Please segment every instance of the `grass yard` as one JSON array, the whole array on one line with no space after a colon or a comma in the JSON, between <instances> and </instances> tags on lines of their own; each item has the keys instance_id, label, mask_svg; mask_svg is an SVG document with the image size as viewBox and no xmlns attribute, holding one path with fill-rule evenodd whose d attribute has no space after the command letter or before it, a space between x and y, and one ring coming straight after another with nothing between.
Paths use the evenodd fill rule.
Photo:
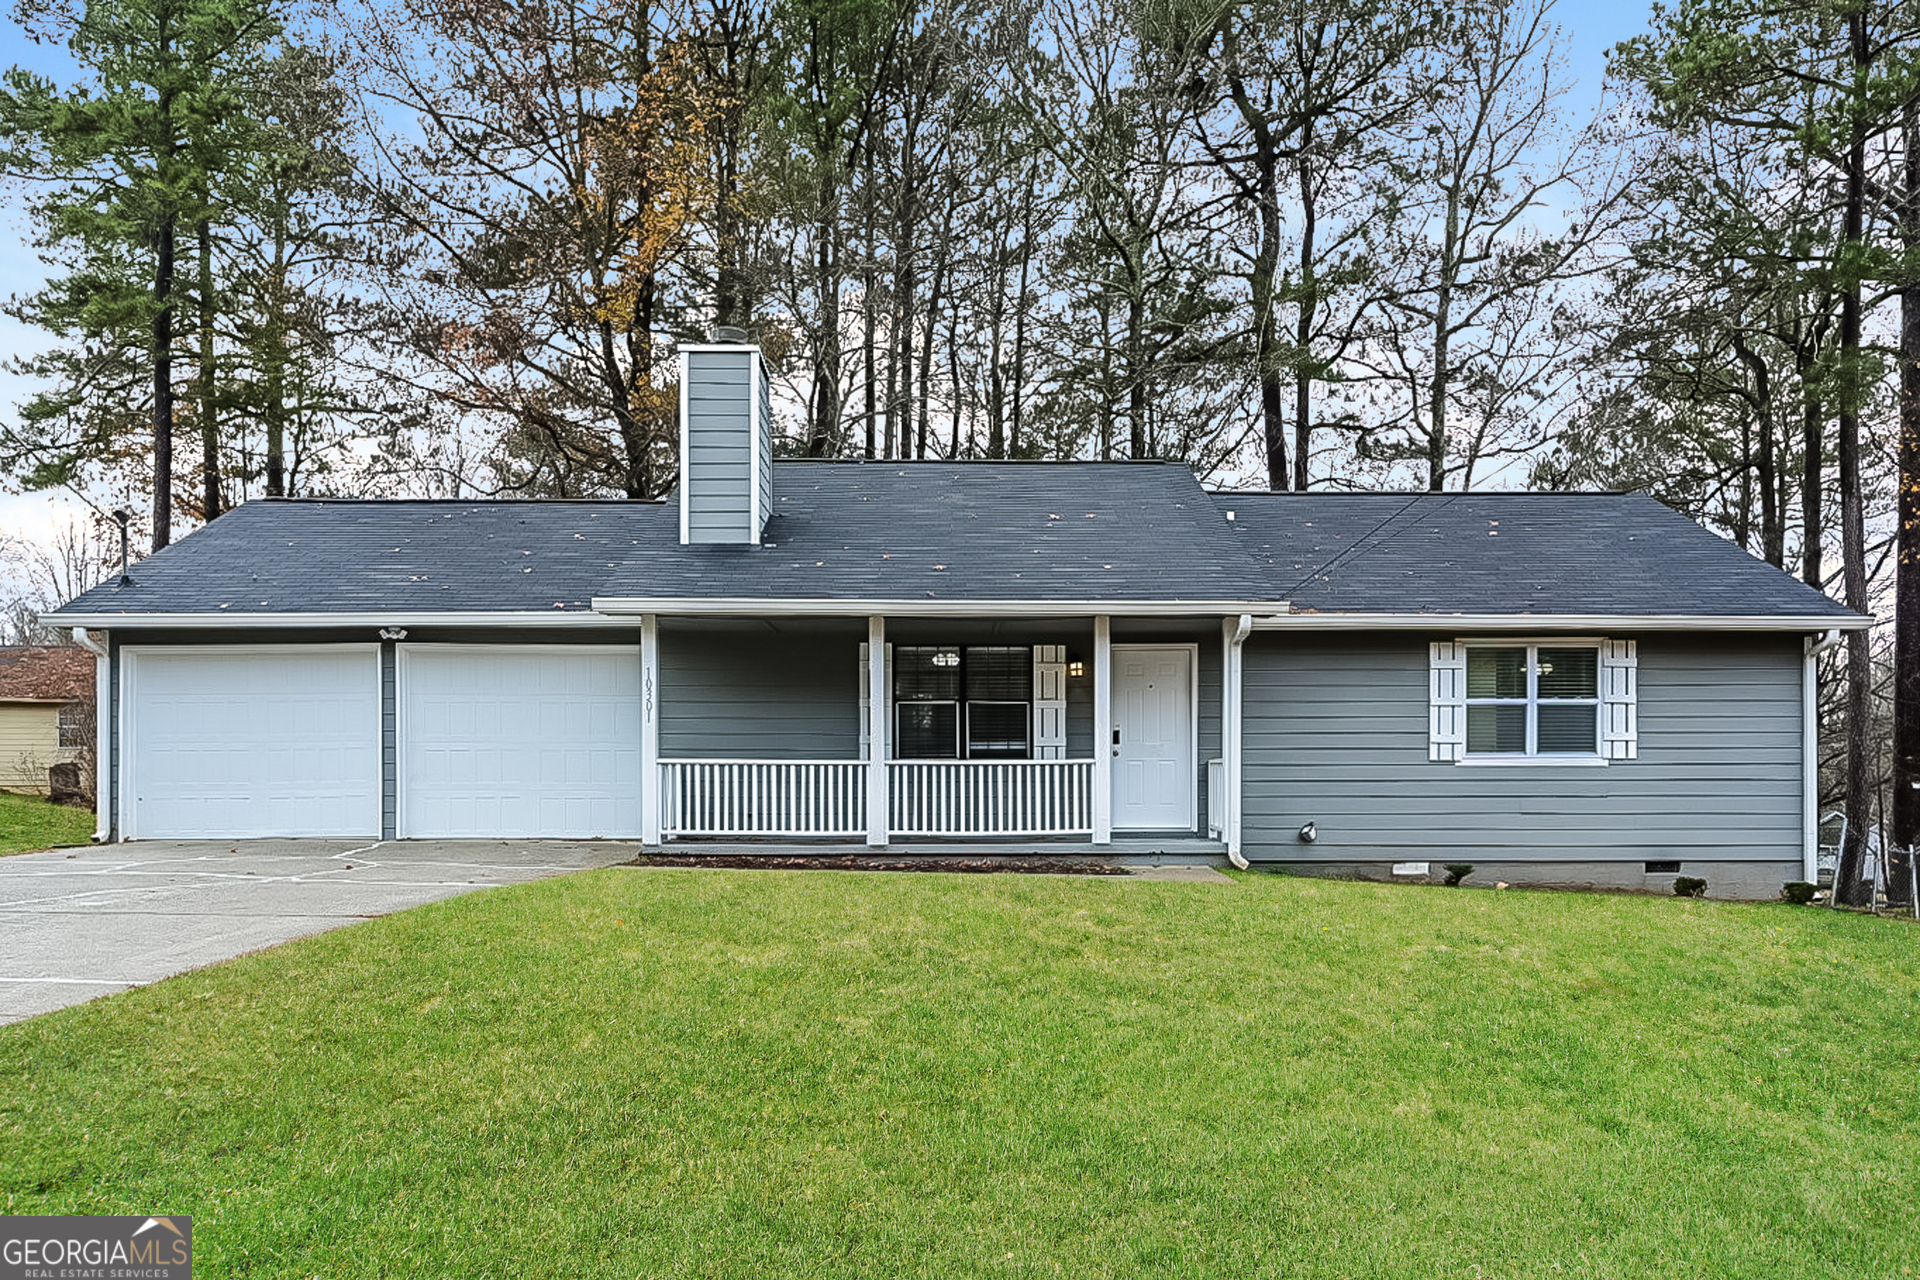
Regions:
<instances>
[{"instance_id":1,"label":"grass yard","mask_svg":"<svg viewBox=\"0 0 1920 1280\"><path fill-rule=\"evenodd\" d=\"M95 827L95 816L92 810L52 804L40 797L0 791L0 856L61 846L88 844Z\"/></svg>"},{"instance_id":2,"label":"grass yard","mask_svg":"<svg viewBox=\"0 0 1920 1280\"><path fill-rule=\"evenodd\" d=\"M612 870L477 894L314 938L0 1031L0 1212L193 1214L199 1276L365 1277L1020 1276L1903 1276L1920 1263L1920 970L1914 926L1805 909L1633 897L1407 888L1243 875L1232 886L1034 877Z\"/></svg>"}]
</instances>

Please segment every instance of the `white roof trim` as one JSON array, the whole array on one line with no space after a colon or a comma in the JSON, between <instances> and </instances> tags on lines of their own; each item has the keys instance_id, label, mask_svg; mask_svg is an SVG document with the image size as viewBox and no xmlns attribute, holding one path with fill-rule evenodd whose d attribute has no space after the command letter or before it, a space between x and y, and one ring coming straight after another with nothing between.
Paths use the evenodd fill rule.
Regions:
<instances>
[{"instance_id":1,"label":"white roof trim","mask_svg":"<svg viewBox=\"0 0 1920 1280\"><path fill-rule=\"evenodd\" d=\"M1287 609L1285 601L1060 600L772 598L746 597L595 597L591 603L598 612L610 615L658 614L662 615L783 616L1003 617L1122 616L1185 617L1207 615L1234 615Z\"/></svg>"},{"instance_id":2,"label":"white roof trim","mask_svg":"<svg viewBox=\"0 0 1920 1280\"><path fill-rule=\"evenodd\" d=\"M508 627L567 628L636 625L640 614L740 616L1050 617L1083 616L1181 617L1252 614L1254 630L1366 631L1371 630L1416 630L1452 633L1618 633L1624 629L1729 632L1862 630L1875 624L1873 618L1791 615L1619 615L1286 613L1287 602L1016 600L699 598L594 598L593 609L435 612L253 612L42 614L39 619L49 626L101 628L195 628Z\"/></svg>"},{"instance_id":3,"label":"white roof trim","mask_svg":"<svg viewBox=\"0 0 1920 1280\"><path fill-rule=\"evenodd\" d=\"M1733 632L1859 630L1875 625L1872 617L1838 617L1823 615L1544 614L1390 613L1291 613L1284 616L1257 617L1253 623L1255 630L1410 630L1443 631L1457 636L1470 632L1517 632L1574 631L1607 633L1632 630L1729 631Z\"/></svg>"},{"instance_id":4,"label":"white roof trim","mask_svg":"<svg viewBox=\"0 0 1920 1280\"><path fill-rule=\"evenodd\" d=\"M400 610L376 612L274 612L150 613L76 614L51 613L40 615L46 625L107 629L167 627L172 628L293 628L476 626L551 627L609 626L617 623L603 615L576 609L540 611L496 611L420 612Z\"/></svg>"}]
</instances>

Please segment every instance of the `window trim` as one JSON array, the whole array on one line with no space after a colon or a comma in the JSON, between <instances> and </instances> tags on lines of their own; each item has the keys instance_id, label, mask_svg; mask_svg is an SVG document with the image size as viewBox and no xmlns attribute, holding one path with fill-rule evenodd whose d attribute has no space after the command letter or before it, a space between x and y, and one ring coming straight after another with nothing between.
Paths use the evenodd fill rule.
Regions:
<instances>
[{"instance_id":1,"label":"window trim","mask_svg":"<svg viewBox=\"0 0 1920 1280\"><path fill-rule=\"evenodd\" d=\"M1610 763L1605 753L1603 710L1606 704L1603 674L1605 647L1603 641L1584 637L1510 638L1495 639L1464 639L1458 642L1465 648L1468 665L1474 649L1520 649L1524 651L1527 682L1525 698L1475 698L1465 692L1465 669L1462 673L1463 734L1460 757L1455 764L1477 766L1525 766L1572 767L1604 766ZM1542 752L1538 750L1538 724L1541 701L1538 690L1539 652L1541 648L1592 649L1595 657L1595 684L1592 698L1546 698L1550 704L1593 707L1594 713L1593 745L1589 752ZM1527 708L1526 752L1473 752L1470 747L1470 730L1464 730L1474 706L1517 706Z\"/></svg>"}]
</instances>

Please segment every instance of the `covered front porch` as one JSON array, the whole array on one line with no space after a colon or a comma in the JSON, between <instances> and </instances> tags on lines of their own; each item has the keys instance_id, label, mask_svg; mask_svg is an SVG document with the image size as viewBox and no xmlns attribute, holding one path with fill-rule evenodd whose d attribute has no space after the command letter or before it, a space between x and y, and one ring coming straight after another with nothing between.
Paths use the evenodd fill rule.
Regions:
<instances>
[{"instance_id":1,"label":"covered front porch","mask_svg":"<svg viewBox=\"0 0 1920 1280\"><path fill-rule=\"evenodd\" d=\"M1217 857L1231 846L1231 760L1238 717L1222 715L1238 698L1238 620L1215 617L684 617L642 615L642 839L720 853L751 853L786 847L988 852Z\"/></svg>"}]
</instances>

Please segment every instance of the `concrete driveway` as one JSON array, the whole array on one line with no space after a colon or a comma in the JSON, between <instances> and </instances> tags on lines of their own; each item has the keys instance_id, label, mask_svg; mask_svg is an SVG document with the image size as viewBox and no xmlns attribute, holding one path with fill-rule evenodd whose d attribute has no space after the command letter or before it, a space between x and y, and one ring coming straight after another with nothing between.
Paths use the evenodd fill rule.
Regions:
<instances>
[{"instance_id":1,"label":"concrete driveway","mask_svg":"<svg viewBox=\"0 0 1920 1280\"><path fill-rule=\"evenodd\" d=\"M156 841L0 857L0 1023L12 1022L282 942L460 894L629 860L639 852L638 844L603 842L465 841L382 842L257 840L236 842Z\"/></svg>"}]
</instances>

